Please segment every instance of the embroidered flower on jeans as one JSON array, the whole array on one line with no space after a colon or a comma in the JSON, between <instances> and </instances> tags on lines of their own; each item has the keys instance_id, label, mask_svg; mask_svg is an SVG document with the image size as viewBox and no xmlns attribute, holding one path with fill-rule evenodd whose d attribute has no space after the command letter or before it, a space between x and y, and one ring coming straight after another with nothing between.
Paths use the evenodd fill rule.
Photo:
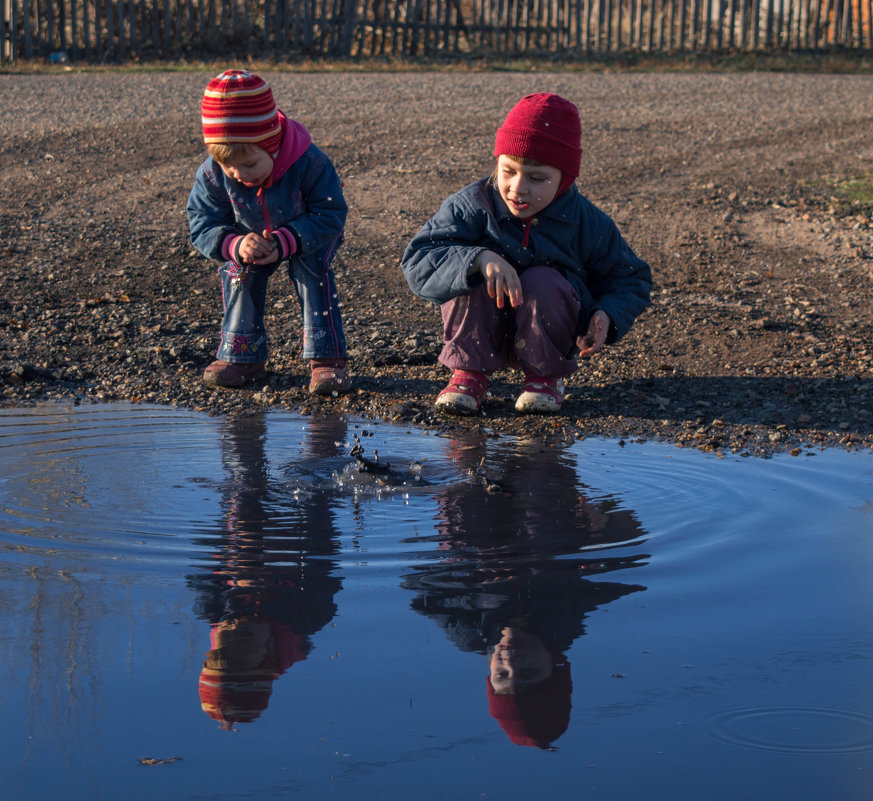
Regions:
<instances>
[{"instance_id":1,"label":"embroidered flower on jeans","mask_svg":"<svg viewBox=\"0 0 873 801\"><path fill-rule=\"evenodd\" d=\"M231 343L231 349L234 354L242 354L254 350L254 349L248 336L244 335L235 335Z\"/></svg>"},{"instance_id":2,"label":"embroidered flower on jeans","mask_svg":"<svg viewBox=\"0 0 873 801\"><path fill-rule=\"evenodd\" d=\"M237 262L231 261L229 265L229 274L232 286L238 286L247 281L250 273L250 266L238 264Z\"/></svg>"}]
</instances>

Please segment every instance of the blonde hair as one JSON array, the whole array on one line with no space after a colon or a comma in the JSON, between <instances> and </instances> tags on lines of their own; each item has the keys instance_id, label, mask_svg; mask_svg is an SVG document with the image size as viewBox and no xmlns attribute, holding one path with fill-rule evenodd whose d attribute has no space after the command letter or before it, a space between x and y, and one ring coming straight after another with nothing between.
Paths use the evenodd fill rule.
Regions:
<instances>
[{"instance_id":1,"label":"blonde hair","mask_svg":"<svg viewBox=\"0 0 873 801\"><path fill-rule=\"evenodd\" d=\"M212 157L220 164L227 164L235 159L249 155L254 150L259 146L249 143L232 142L230 143L212 143L206 145L207 150Z\"/></svg>"}]
</instances>

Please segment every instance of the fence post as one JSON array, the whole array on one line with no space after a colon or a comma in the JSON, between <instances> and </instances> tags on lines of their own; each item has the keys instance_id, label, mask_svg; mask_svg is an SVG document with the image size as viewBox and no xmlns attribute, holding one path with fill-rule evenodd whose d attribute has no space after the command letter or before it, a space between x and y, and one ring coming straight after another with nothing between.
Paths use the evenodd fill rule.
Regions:
<instances>
[{"instance_id":1,"label":"fence post","mask_svg":"<svg viewBox=\"0 0 873 801\"><path fill-rule=\"evenodd\" d=\"M0 16L0 62L5 61L11 61L11 26L12 22L11 5L11 0L3 0L3 10Z\"/></svg>"},{"instance_id":2,"label":"fence post","mask_svg":"<svg viewBox=\"0 0 873 801\"><path fill-rule=\"evenodd\" d=\"M56 50L54 0L35 0L36 8L36 23L34 28L35 38L35 49L37 57L48 58L52 52Z\"/></svg>"},{"instance_id":3,"label":"fence post","mask_svg":"<svg viewBox=\"0 0 873 801\"><path fill-rule=\"evenodd\" d=\"M664 35L665 37L664 25L665 19L664 6L665 0L659 0L659 4L658 8L659 12L657 16L657 46L658 52L663 52L665 42Z\"/></svg>"},{"instance_id":4,"label":"fence post","mask_svg":"<svg viewBox=\"0 0 873 801\"><path fill-rule=\"evenodd\" d=\"M873 0L870 0L867 4L867 46L873 51Z\"/></svg>"},{"instance_id":5,"label":"fence post","mask_svg":"<svg viewBox=\"0 0 873 801\"><path fill-rule=\"evenodd\" d=\"M32 21L31 19L32 5L33 0L23 0L22 7L23 39L23 50L24 58L28 60L32 58L33 54L33 43L31 27Z\"/></svg>"},{"instance_id":6,"label":"fence post","mask_svg":"<svg viewBox=\"0 0 873 801\"><path fill-rule=\"evenodd\" d=\"M867 30L867 45L869 49L873 50L873 0L868 0L866 8Z\"/></svg>"},{"instance_id":7,"label":"fence post","mask_svg":"<svg viewBox=\"0 0 873 801\"><path fill-rule=\"evenodd\" d=\"M687 38L688 16L688 6L692 0L673 0L679 4L676 13L677 19L674 29L674 45L677 52L683 52L687 49L686 42Z\"/></svg>"},{"instance_id":8,"label":"fence post","mask_svg":"<svg viewBox=\"0 0 873 801\"><path fill-rule=\"evenodd\" d=\"M669 5L668 11L661 11L664 18L666 30L666 34L664 42L664 48L669 52L674 52L674 40L676 3L682 0L665 0Z\"/></svg>"},{"instance_id":9,"label":"fence post","mask_svg":"<svg viewBox=\"0 0 873 801\"><path fill-rule=\"evenodd\" d=\"M622 0L616 0L615 22L614 29L615 30L613 51L621 52L622 25L623 21L623 5Z\"/></svg>"},{"instance_id":10,"label":"fence post","mask_svg":"<svg viewBox=\"0 0 873 801\"><path fill-rule=\"evenodd\" d=\"M751 4L750 13L751 17L750 24L750 46L752 50L757 51L759 44L759 39L760 15L761 11L760 0L751 0Z\"/></svg>"},{"instance_id":11,"label":"fence post","mask_svg":"<svg viewBox=\"0 0 873 801\"><path fill-rule=\"evenodd\" d=\"M643 0L635 0L636 5L635 14L634 35L631 42L632 47L635 47L641 50L643 41Z\"/></svg>"}]
</instances>

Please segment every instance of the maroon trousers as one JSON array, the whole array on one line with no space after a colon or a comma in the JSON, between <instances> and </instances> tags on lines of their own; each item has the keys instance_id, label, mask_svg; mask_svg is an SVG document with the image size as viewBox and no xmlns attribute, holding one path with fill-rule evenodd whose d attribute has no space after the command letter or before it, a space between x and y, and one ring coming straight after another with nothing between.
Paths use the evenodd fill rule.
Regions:
<instances>
[{"instance_id":1,"label":"maroon trousers","mask_svg":"<svg viewBox=\"0 0 873 801\"><path fill-rule=\"evenodd\" d=\"M499 310L494 299L489 297L484 283L467 295L459 296L440 306L444 329L444 345L438 360L451 370L460 369L488 372L507 367L519 368L528 373L545 376L562 377L573 373L578 366L574 353L581 304L573 287L558 271L550 267L536 266L527 269L520 274L524 303L516 308L511 308L507 297L505 307Z\"/></svg>"}]
</instances>

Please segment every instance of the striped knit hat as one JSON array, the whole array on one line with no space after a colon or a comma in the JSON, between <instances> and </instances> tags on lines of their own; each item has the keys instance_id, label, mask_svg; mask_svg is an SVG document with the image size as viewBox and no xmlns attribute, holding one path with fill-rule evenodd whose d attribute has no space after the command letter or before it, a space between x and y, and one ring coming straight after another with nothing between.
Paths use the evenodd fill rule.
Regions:
<instances>
[{"instance_id":1,"label":"striped knit hat","mask_svg":"<svg viewBox=\"0 0 873 801\"><path fill-rule=\"evenodd\" d=\"M270 154L277 152L281 144L282 130L271 88L263 79L256 75L243 70L227 70L210 81L204 93L201 109L204 140L206 144L218 144L245 143L259 146Z\"/></svg>"}]
</instances>

